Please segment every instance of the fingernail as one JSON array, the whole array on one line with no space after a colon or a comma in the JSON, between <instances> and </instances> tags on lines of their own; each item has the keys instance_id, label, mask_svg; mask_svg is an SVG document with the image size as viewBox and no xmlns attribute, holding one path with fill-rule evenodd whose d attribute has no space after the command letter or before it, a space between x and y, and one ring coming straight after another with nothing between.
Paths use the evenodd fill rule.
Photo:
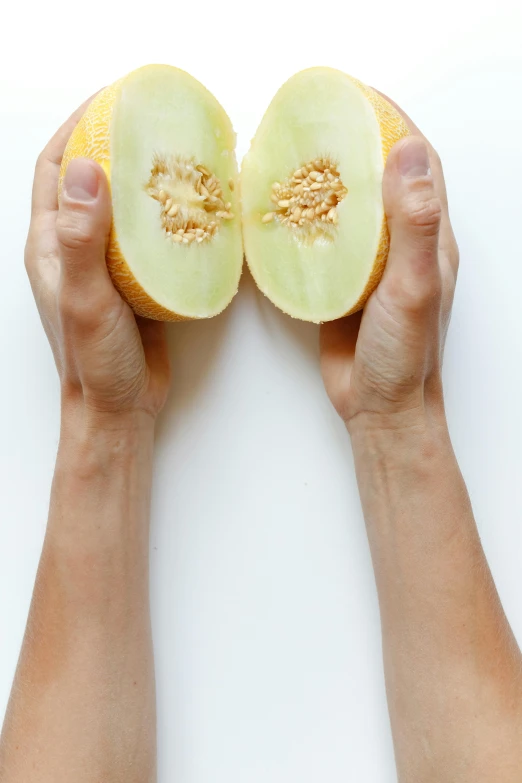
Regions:
<instances>
[{"instance_id":1,"label":"fingernail","mask_svg":"<svg viewBox=\"0 0 522 783\"><path fill-rule=\"evenodd\" d=\"M400 150L399 159L399 170L402 176L413 178L418 177L426 176L430 174L430 164L427 147L425 143L422 139L412 137L404 144Z\"/></svg>"},{"instance_id":2,"label":"fingernail","mask_svg":"<svg viewBox=\"0 0 522 783\"><path fill-rule=\"evenodd\" d=\"M78 201L90 201L95 199L98 193L99 183L97 172L93 165L87 159L73 159L69 164L66 171L63 187L68 197L73 200Z\"/></svg>"}]
</instances>

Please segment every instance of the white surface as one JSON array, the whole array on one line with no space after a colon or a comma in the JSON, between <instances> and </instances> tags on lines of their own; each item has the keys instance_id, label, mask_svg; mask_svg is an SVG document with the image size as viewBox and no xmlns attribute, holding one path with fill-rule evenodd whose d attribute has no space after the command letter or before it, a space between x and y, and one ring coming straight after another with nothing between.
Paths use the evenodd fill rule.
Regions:
<instances>
[{"instance_id":1,"label":"white surface","mask_svg":"<svg viewBox=\"0 0 522 783\"><path fill-rule=\"evenodd\" d=\"M393 96L416 120L442 154L463 265L445 361L447 405L454 442L471 493L490 564L515 633L522 642L522 466L520 401L522 396L521 241L522 203L520 14L514 1L459 3L326 3L230 0L226 3L85 3L9 4L0 32L0 129L3 298L0 314L0 413L2 514L0 521L0 713L6 702L21 641L44 529L58 430L58 384L22 266L33 166L37 153L64 118L94 90L146 62L169 62L190 71L211 89L229 112L238 133L238 154L242 156L273 93L292 72L317 63L339 67ZM172 326L170 333L175 385L159 429L153 514L152 593L159 701L159 783L341 783L391 783L395 776L381 670L378 608L347 436L328 403L319 378L316 327L290 321L261 298L246 274L239 295L227 313L211 322Z\"/></svg>"}]
</instances>

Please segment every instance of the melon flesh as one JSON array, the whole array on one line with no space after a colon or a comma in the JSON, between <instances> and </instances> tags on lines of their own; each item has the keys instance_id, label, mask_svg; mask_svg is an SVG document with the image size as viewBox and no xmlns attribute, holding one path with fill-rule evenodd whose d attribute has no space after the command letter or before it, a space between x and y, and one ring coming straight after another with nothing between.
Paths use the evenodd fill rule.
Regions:
<instances>
[{"instance_id":1,"label":"melon flesh","mask_svg":"<svg viewBox=\"0 0 522 783\"><path fill-rule=\"evenodd\" d=\"M293 317L312 322L330 321L360 309L382 275L388 249L388 235L382 200L382 178L386 157L392 145L409 132L400 116L379 94L343 73L327 68L314 68L295 75L278 91L267 111L242 165L243 227L246 258L257 285L274 304ZM323 222L320 218L293 223L281 218L291 212L300 199L281 210L271 198L274 183L294 187L303 177L303 166L319 161L319 180L325 167L341 179L343 199L334 208L335 223ZM327 181L317 197L327 197Z\"/></svg>"},{"instance_id":2,"label":"melon flesh","mask_svg":"<svg viewBox=\"0 0 522 783\"><path fill-rule=\"evenodd\" d=\"M71 157L84 156L97 160L104 168L110 181L113 210L113 229L106 262L115 284L137 314L161 320L193 319L214 316L227 306L237 291L243 259L237 165L235 157L235 137L229 118L217 101L199 82L185 72L169 66L153 65L138 69L103 91L93 102L71 138L64 159L62 174ZM204 182L220 197L212 200L212 194L204 190ZM181 227L189 232L173 238ZM167 212L173 205L176 216L171 218ZM202 226L213 232L210 236Z\"/></svg>"}]
</instances>

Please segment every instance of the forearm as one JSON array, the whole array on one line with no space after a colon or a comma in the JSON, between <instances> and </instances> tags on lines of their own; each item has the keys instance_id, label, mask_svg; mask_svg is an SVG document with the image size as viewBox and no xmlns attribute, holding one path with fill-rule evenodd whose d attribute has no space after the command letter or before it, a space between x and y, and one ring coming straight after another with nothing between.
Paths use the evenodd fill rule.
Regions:
<instances>
[{"instance_id":1,"label":"forearm","mask_svg":"<svg viewBox=\"0 0 522 783\"><path fill-rule=\"evenodd\" d=\"M519 780L522 767L522 672L520 653L504 615L482 549L464 482L458 469L444 420L436 416L401 429L367 427L365 422L355 422L351 432L358 477L378 587L382 621L386 682L400 779L402 783L495 781L509 783Z\"/></svg>"},{"instance_id":2,"label":"forearm","mask_svg":"<svg viewBox=\"0 0 522 783\"><path fill-rule=\"evenodd\" d=\"M5 724L0 753L1 779L12 783L42 783L116 781L151 783L155 778L155 716L154 683L148 593L148 540L153 432L152 421L146 416L93 423L77 412L73 418L65 417L54 479L48 525L24 643Z\"/></svg>"}]
</instances>

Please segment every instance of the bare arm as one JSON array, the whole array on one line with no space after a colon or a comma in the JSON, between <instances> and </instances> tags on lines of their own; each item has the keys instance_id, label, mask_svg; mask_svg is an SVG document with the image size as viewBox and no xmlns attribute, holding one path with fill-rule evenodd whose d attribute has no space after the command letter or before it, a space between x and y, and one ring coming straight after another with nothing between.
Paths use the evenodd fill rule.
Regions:
<instances>
[{"instance_id":1,"label":"bare arm","mask_svg":"<svg viewBox=\"0 0 522 783\"><path fill-rule=\"evenodd\" d=\"M353 426L352 437L359 486L369 535L381 609L385 671L389 705L401 783L422 782L516 783L522 776L522 659L504 614L479 539L468 496L453 453L445 423L427 417L404 430L383 432Z\"/></svg>"},{"instance_id":2,"label":"bare arm","mask_svg":"<svg viewBox=\"0 0 522 783\"><path fill-rule=\"evenodd\" d=\"M52 346L62 385L62 426L46 534L25 637L0 744L0 778L7 783L113 782L153 783L156 777L155 689L148 592L149 511L155 417L163 403L168 385L168 364L162 324L138 323L111 284L105 265L105 246L111 218L107 183L99 166L83 160L70 165L59 210L56 200L58 170L63 148L80 112L61 129L40 157L35 177L32 220L25 261L43 321Z\"/></svg>"},{"instance_id":3,"label":"bare arm","mask_svg":"<svg viewBox=\"0 0 522 783\"><path fill-rule=\"evenodd\" d=\"M391 234L390 256L383 281L368 303L361 321L350 319L323 328L323 372L327 389L351 436L360 493L368 531L380 603L387 693L400 783L516 783L522 776L522 659L499 600L479 539L468 495L452 449L444 413L441 376L443 346L449 320L459 256L451 228L440 160L409 119L415 138L399 143L390 155L384 177L384 196Z\"/></svg>"},{"instance_id":4,"label":"bare arm","mask_svg":"<svg viewBox=\"0 0 522 783\"><path fill-rule=\"evenodd\" d=\"M153 666L148 607L148 505L151 477L152 427L148 421L127 422L122 430L92 427L80 416L63 424L69 435L63 435L56 467L48 526L26 634L3 735L0 768L6 781L117 781L121 780L154 781L155 756L155 716Z\"/></svg>"}]
</instances>

